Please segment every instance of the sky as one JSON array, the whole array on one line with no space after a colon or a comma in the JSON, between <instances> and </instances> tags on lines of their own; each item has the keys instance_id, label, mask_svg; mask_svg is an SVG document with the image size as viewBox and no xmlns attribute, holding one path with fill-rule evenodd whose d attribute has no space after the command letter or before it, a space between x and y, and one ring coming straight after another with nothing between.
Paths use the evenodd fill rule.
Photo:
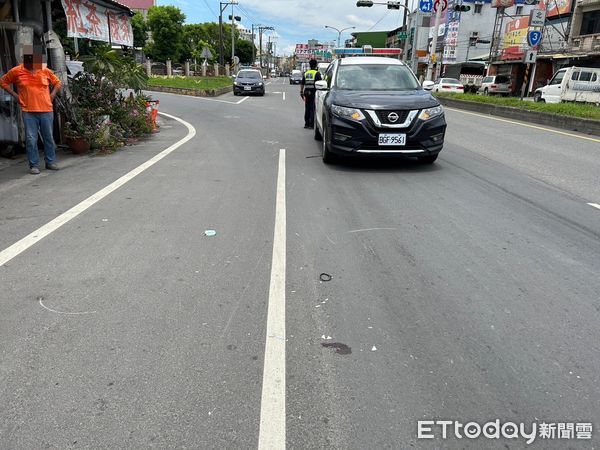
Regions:
<instances>
[{"instance_id":1,"label":"sky","mask_svg":"<svg viewBox=\"0 0 600 450\"><path fill-rule=\"evenodd\" d=\"M343 32L341 38L342 46L345 39L351 38L350 33L356 31L386 31L402 26L403 10L388 10L385 5L375 5L370 8L356 7L356 0L238 0L238 5L234 6L235 15L242 17L240 24L243 28L250 29L252 24L272 26L276 29L263 35L263 39L270 34L276 43L276 51L278 55L292 55L296 43L307 43L308 39L317 39L321 42L337 41L338 31L325 28L326 25L340 29L355 26L355 28ZM172 5L181 9L186 16L186 23L218 22L220 0L157 0L157 6ZM223 14L226 21L231 13L231 5ZM416 3L416 0L409 0Z\"/></svg>"}]
</instances>

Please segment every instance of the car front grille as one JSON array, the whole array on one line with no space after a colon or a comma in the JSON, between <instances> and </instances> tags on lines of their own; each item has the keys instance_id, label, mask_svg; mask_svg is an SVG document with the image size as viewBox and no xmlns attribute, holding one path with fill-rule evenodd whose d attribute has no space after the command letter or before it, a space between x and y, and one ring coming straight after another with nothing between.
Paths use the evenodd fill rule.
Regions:
<instances>
[{"instance_id":1,"label":"car front grille","mask_svg":"<svg viewBox=\"0 0 600 450\"><path fill-rule=\"evenodd\" d=\"M379 120L383 124L392 125L396 125L401 124L405 122L411 110L376 110L375 112ZM395 113L398 115L398 119L392 122L388 117L391 113Z\"/></svg>"}]
</instances>

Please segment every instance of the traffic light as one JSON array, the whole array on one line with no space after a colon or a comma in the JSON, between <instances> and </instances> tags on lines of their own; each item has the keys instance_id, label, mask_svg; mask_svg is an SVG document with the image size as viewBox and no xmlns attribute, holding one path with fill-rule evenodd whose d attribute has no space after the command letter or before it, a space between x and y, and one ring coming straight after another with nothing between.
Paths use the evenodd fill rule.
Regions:
<instances>
[{"instance_id":1,"label":"traffic light","mask_svg":"<svg viewBox=\"0 0 600 450\"><path fill-rule=\"evenodd\" d=\"M358 0L356 4L357 7L372 7L373 5L373 1L369 0Z\"/></svg>"},{"instance_id":2,"label":"traffic light","mask_svg":"<svg viewBox=\"0 0 600 450\"><path fill-rule=\"evenodd\" d=\"M471 8L471 7L467 5L462 5L463 4L459 5L455 5L454 7L454 11L463 12L469 11Z\"/></svg>"},{"instance_id":3,"label":"traffic light","mask_svg":"<svg viewBox=\"0 0 600 450\"><path fill-rule=\"evenodd\" d=\"M233 17L236 21L240 22L241 21L241 17L239 16L235 16ZM233 20L232 17L232 15L229 15L229 19L230 21Z\"/></svg>"},{"instance_id":4,"label":"traffic light","mask_svg":"<svg viewBox=\"0 0 600 450\"><path fill-rule=\"evenodd\" d=\"M387 5L387 9L391 9L398 10L400 9L400 1L388 1Z\"/></svg>"}]
</instances>

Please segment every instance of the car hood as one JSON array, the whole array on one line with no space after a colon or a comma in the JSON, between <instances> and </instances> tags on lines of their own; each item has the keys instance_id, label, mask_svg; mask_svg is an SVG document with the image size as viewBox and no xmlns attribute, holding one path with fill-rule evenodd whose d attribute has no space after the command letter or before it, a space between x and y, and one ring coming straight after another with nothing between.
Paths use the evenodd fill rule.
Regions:
<instances>
[{"instance_id":1,"label":"car hood","mask_svg":"<svg viewBox=\"0 0 600 450\"><path fill-rule=\"evenodd\" d=\"M403 109L420 109L433 107L439 105L439 101L432 96L429 92L422 90L398 91L357 91L331 90L332 102L338 105L366 109L382 110Z\"/></svg>"}]
</instances>

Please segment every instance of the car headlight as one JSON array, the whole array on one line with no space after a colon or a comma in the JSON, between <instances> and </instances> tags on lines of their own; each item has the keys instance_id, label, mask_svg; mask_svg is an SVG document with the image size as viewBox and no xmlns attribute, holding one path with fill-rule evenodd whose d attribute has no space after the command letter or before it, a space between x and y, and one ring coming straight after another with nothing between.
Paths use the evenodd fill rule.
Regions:
<instances>
[{"instance_id":1,"label":"car headlight","mask_svg":"<svg viewBox=\"0 0 600 450\"><path fill-rule=\"evenodd\" d=\"M239 84L241 84L236 81L234 81L234 85L237 86L238 86Z\"/></svg>"},{"instance_id":2,"label":"car headlight","mask_svg":"<svg viewBox=\"0 0 600 450\"><path fill-rule=\"evenodd\" d=\"M335 115L342 118L355 120L357 121L364 120L365 117L361 110L353 108L344 107L336 105L332 105L331 112Z\"/></svg>"},{"instance_id":3,"label":"car headlight","mask_svg":"<svg viewBox=\"0 0 600 450\"><path fill-rule=\"evenodd\" d=\"M419 119L425 121L432 119L443 114L443 106L439 105L431 108L423 109L419 115Z\"/></svg>"},{"instance_id":4,"label":"car headlight","mask_svg":"<svg viewBox=\"0 0 600 450\"><path fill-rule=\"evenodd\" d=\"M258 85L259 86L263 86L264 83L263 82L259 82Z\"/></svg>"}]
</instances>

